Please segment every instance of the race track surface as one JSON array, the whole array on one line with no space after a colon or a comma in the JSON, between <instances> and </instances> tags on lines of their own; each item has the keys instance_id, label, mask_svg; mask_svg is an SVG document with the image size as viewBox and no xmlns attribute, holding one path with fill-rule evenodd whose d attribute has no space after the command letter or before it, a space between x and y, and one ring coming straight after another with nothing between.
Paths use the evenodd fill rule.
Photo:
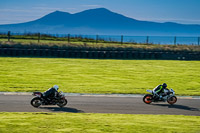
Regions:
<instances>
[{"instance_id":1,"label":"race track surface","mask_svg":"<svg viewBox=\"0 0 200 133\"><path fill-rule=\"evenodd\" d=\"M0 94L0 112L61 112L84 113L109 113L132 114L159 114L182 115L191 115L200 116L200 99L188 99L178 98L178 102L174 105L170 105L167 103L162 102L150 104L150 105L143 103L142 99L143 97L119 97L97 96L67 96L68 103L65 107L61 108L55 105L51 106L42 106L38 108L35 108L30 105L30 101L34 97L30 95L6 95Z\"/></svg>"}]
</instances>

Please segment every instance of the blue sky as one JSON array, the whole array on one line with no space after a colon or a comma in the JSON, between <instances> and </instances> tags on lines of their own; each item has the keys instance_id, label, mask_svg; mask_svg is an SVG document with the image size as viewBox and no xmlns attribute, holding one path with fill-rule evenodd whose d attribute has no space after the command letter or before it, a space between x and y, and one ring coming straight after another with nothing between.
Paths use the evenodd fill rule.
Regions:
<instances>
[{"instance_id":1,"label":"blue sky","mask_svg":"<svg viewBox=\"0 0 200 133\"><path fill-rule=\"evenodd\" d=\"M125 16L140 20L160 22L176 22L186 24L200 24L200 0L0 0L0 24L8 24L25 22L34 20L39 18L47 14L56 10L65 11L65 12L74 13L82 11L88 9L98 8L103 7L115 12L125 15Z\"/></svg>"}]
</instances>

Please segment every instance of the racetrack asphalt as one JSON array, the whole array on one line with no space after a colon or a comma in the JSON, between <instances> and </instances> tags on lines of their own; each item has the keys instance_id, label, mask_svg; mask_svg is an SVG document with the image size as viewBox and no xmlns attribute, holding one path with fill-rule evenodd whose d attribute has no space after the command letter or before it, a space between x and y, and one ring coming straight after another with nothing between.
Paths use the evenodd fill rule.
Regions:
<instances>
[{"instance_id":1,"label":"racetrack asphalt","mask_svg":"<svg viewBox=\"0 0 200 133\"><path fill-rule=\"evenodd\" d=\"M82 96L66 96L68 103L65 107L61 108L55 105L47 106L42 106L38 108L35 108L31 106L30 102L33 97L34 96L28 95L10 95L0 94L0 112L60 112L83 113L108 113L131 114L158 114L181 115L191 115L200 116L200 100L199 98L195 99L191 98L180 98L178 97L177 103L173 105L170 105L166 102L162 102L154 103L149 105L144 103L143 101L143 97L141 96L131 97L109 96L86 96L88 95Z\"/></svg>"}]
</instances>

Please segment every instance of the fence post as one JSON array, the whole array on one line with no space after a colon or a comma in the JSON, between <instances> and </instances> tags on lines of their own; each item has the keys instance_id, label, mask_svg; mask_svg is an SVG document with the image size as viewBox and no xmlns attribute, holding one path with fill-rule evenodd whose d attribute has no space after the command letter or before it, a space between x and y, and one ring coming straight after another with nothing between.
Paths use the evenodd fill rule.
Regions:
<instances>
[{"instance_id":1,"label":"fence post","mask_svg":"<svg viewBox=\"0 0 200 133\"><path fill-rule=\"evenodd\" d=\"M198 45L200 45L200 37L198 37Z\"/></svg>"},{"instance_id":2,"label":"fence post","mask_svg":"<svg viewBox=\"0 0 200 133\"><path fill-rule=\"evenodd\" d=\"M70 43L70 34L68 34L68 43Z\"/></svg>"},{"instance_id":3,"label":"fence post","mask_svg":"<svg viewBox=\"0 0 200 133\"><path fill-rule=\"evenodd\" d=\"M10 41L10 34L11 32L9 30L7 35L8 37L8 41Z\"/></svg>"},{"instance_id":4,"label":"fence post","mask_svg":"<svg viewBox=\"0 0 200 133\"><path fill-rule=\"evenodd\" d=\"M98 35L96 35L96 45L98 42Z\"/></svg>"},{"instance_id":5,"label":"fence post","mask_svg":"<svg viewBox=\"0 0 200 133\"><path fill-rule=\"evenodd\" d=\"M176 45L176 35L174 38L174 45Z\"/></svg>"},{"instance_id":6,"label":"fence post","mask_svg":"<svg viewBox=\"0 0 200 133\"><path fill-rule=\"evenodd\" d=\"M123 44L123 35L121 35L121 44Z\"/></svg>"},{"instance_id":7,"label":"fence post","mask_svg":"<svg viewBox=\"0 0 200 133\"><path fill-rule=\"evenodd\" d=\"M38 44L40 41L40 33L38 33Z\"/></svg>"},{"instance_id":8,"label":"fence post","mask_svg":"<svg viewBox=\"0 0 200 133\"><path fill-rule=\"evenodd\" d=\"M146 40L146 44L149 44L149 36L147 36Z\"/></svg>"}]
</instances>

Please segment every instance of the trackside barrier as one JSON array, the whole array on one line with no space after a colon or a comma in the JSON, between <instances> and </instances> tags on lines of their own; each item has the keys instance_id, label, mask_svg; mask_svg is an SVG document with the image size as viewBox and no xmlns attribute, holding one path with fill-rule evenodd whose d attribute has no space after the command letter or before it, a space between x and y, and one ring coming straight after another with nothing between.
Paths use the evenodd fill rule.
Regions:
<instances>
[{"instance_id":1,"label":"trackside barrier","mask_svg":"<svg viewBox=\"0 0 200 133\"><path fill-rule=\"evenodd\" d=\"M152 52L142 51L108 51L80 50L62 50L42 49L28 49L10 48L0 48L0 56L20 57L52 57L71 58L82 58L101 59L155 59L174 60L200 60L200 52L156 52L150 51Z\"/></svg>"}]
</instances>

